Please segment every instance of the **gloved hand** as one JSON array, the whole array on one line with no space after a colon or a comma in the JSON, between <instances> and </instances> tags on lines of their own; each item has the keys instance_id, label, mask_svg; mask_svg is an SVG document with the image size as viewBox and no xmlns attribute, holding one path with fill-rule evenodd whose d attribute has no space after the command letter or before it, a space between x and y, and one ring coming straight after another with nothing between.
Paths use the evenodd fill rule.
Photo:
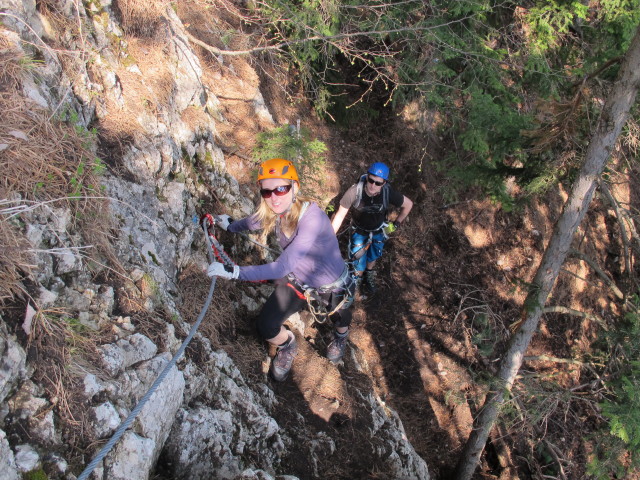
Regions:
<instances>
[{"instance_id":1,"label":"gloved hand","mask_svg":"<svg viewBox=\"0 0 640 480\"><path fill-rule=\"evenodd\" d=\"M215 217L216 223L221 228L226 231L227 230L229 225L234 221L229 215L223 214Z\"/></svg>"},{"instance_id":2,"label":"gloved hand","mask_svg":"<svg viewBox=\"0 0 640 480\"><path fill-rule=\"evenodd\" d=\"M215 276L227 279L237 279L239 275L239 266L235 265L226 265L222 263L218 262L214 262L209 265L207 272L207 276L211 277Z\"/></svg>"},{"instance_id":3,"label":"gloved hand","mask_svg":"<svg viewBox=\"0 0 640 480\"><path fill-rule=\"evenodd\" d=\"M384 228L383 229L384 234L388 237L389 236L396 231L399 225L400 224L394 224L394 222L388 222Z\"/></svg>"}]
</instances>

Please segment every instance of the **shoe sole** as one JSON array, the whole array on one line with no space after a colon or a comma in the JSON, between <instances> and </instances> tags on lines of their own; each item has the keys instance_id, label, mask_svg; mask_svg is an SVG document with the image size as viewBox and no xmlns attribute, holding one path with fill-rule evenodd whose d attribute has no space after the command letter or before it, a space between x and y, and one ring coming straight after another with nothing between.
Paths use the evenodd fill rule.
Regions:
<instances>
[{"instance_id":1,"label":"shoe sole","mask_svg":"<svg viewBox=\"0 0 640 480\"><path fill-rule=\"evenodd\" d=\"M270 378L275 381L279 383L283 382L288 379L288 378L290 375L290 371L285 374L281 379L276 378L273 372L273 371L270 370L269 373Z\"/></svg>"}]
</instances>

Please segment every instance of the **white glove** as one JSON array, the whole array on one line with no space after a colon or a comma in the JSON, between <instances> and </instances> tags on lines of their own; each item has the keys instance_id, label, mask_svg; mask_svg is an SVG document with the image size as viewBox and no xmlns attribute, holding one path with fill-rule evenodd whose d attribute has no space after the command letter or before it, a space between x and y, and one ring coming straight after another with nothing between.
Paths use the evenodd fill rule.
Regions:
<instances>
[{"instance_id":1,"label":"white glove","mask_svg":"<svg viewBox=\"0 0 640 480\"><path fill-rule=\"evenodd\" d=\"M228 279L237 279L239 275L239 266L235 265L229 266L219 262L214 262L209 265L207 270L207 274L210 278L214 276Z\"/></svg>"},{"instance_id":2,"label":"white glove","mask_svg":"<svg viewBox=\"0 0 640 480\"><path fill-rule=\"evenodd\" d=\"M233 222L233 220L229 215L223 214L215 217L216 224L221 228L226 231L227 230L229 225Z\"/></svg>"}]
</instances>

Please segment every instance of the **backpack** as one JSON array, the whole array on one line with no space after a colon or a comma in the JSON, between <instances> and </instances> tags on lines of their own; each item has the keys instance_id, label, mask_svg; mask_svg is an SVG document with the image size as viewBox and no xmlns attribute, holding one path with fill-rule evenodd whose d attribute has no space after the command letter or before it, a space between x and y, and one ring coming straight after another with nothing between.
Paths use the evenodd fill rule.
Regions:
<instances>
[{"instance_id":1,"label":"backpack","mask_svg":"<svg viewBox=\"0 0 640 480\"><path fill-rule=\"evenodd\" d=\"M364 185L367 176L366 174L361 176L359 181L357 185L355 198L352 207L357 210L362 200ZM376 212L382 212L388 210L389 202L389 195L390 185L386 181L382 188L382 195L383 201L381 205L377 209L376 207ZM367 207L371 212L371 207Z\"/></svg>"}]
</instances>

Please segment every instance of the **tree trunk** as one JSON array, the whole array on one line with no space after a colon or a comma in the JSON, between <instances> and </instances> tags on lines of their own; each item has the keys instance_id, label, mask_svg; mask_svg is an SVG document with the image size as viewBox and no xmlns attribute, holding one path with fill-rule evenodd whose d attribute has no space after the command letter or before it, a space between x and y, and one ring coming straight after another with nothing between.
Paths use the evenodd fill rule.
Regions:
<instances>
[{"instance_id":1,"label":"tree trunk","mask_svg":"<svg viewBox=\"0 0 640 480\"><path fill-rule=\"evenodd\" d=\"M584 162L560 217L555 226L554 231L531 286L523 307L522 322L512 337L500 367L498 377L487 397L483 407L474 422L474 427L458 462L454 478L458 480L467 480L471 478L477 466L489 435L506 395L510 392L517 373L521 366L525 352L536 329L545 304L568 252L574 235L585 214L592 199L597 181L602 172L635 100L640 84L640 29L639 27L621 65L618 79L607 99L585 156Z\"/></svg>"}]
</instances>

